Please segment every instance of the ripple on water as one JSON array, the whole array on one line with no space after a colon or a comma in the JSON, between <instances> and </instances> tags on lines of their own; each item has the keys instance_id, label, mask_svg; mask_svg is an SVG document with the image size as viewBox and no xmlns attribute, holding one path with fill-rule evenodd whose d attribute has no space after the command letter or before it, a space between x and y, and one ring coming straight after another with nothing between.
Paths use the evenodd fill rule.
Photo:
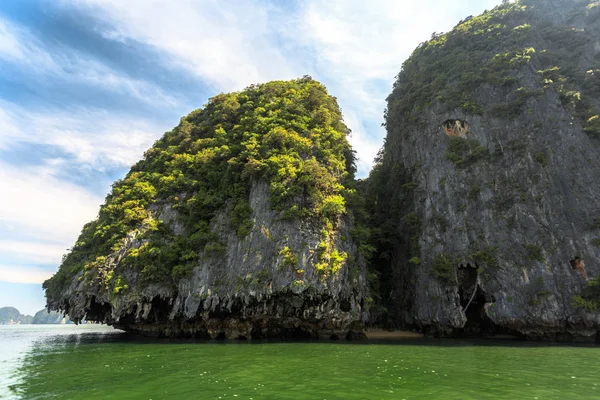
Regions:
<instances>
[{"instance_id":1,"label":"ripple on water","mask_svg":"<svg viewBox=\"0 0 600 400\"><path fill-rule=\"evenodd\" d=\"M569 399L594 398L600 369L600 348L526 344L511 342L502 345L447 341L431 342L422 340L394 344L358 343L206 342L155 340L132 340L109 331L65 331L25 331L14 347L21 343L22 348L0 363L4 371L10 370L9 374L14 390L0 395L32 399L48 397L82 399L110 397L119 399L180 398L226 399L239 398L315 399L416 398L449 399Z\"/></svg>"}]
</instances>

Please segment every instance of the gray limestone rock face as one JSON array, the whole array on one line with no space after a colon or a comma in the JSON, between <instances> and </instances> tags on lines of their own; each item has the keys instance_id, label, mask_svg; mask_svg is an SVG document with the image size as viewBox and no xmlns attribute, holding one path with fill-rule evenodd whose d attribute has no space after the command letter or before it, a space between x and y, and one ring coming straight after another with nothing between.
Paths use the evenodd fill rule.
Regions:
<instances>
[{"instance_id":1,"label":"gray limestone rock face","mask_svg":"<svg viewBox=\"0 0 600 400\"><path fill-rule=\"evenodd\" d=\"M382 195L405 207L396 218L399 235L414 235L413 243L399 242L391 259L390 274L396 285L389 295L393 317L398 325L415 327L435 335L510 333L533 339L556 340L594 340L600 328L600 314L576 306L572 300L581 293L586 281L569 263L576 255L584 259L588 277L600 274L600 138L589 124L600 111L600 81L593 77L600 65L600 53L597 43L600 32L597 1L525 1L501 6L492 13L489 22L468 21L446 36L445 44L432 49L429 43L421 46L405 65L388 100L387 128L388 133L380 170L395 171ZM457 52L483 60L464 65L486 69L502 51L512 55L506 59L507 68L479 80L460 71L450 72L438 91L431 92L415 87L415 80L431 71L428 63L435 51L441 63ZM478 40L476 29L498 29L498 35L486 43L486 49L464 47L459 40ZM464 120L471 128L464 138L449 137L441 127L446 120ZM468 101L456 107L444 96L461 85L468 88ZM424 90L423 107L409 109L410 91ZM526 62L513 61L523 48L534 49ZM555 31L570 32L562 43L551 40ZM516 37L516 32L527 23L530 34ZM556 67L560 73L549 78L547 70ZM470 71L485 77L485 69ZM464 33L469 22L476 27ZM408 215L417 223L406 224Z\"/></svg>"},{"instance_id":2,"label":"gray limestone rock face","mask_svg":"<svg viewBox=\"0 0 600 400\"><path fill-rule=\"evenodd\" d=\"M226 249L218 254L203 254L189 279L183 279L174 287L159 284L140 285L139 269L127 269L123 273L130 289L117 294L85 280L80 273L63 296L71 319L77 321L82 318L103 322L128 331L154 336L242 339L276 337L342 338L363 336L364 324L368 316L365 300L368 295L365 264L351 239L350 230L352 222L350 217L342 217L333 239L335 248L349 255L347 261L337 273L326 276L316 271L318 245L322 241L319 228L314 222L285 219L270 208L268 184L257 181L252 186L249 199L253 212L252 216L253 226L249 234L242 238L229 228L225 212L214 218L212 231L217 233ZM115 269L126 252L141 245L134 230L118 250L106 258L105 267L108 271ZM178 230L176 211L169 207L152 207L157 218L171 224L174 231ZM285 259L285 249L294 254L297 261L293 265Z\"/></svg>"}]
</instances>

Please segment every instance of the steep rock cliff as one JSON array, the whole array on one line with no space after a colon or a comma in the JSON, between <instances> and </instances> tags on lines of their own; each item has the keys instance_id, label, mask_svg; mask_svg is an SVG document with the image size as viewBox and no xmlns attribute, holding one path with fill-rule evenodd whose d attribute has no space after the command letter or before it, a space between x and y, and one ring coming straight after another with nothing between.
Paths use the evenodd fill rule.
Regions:
<instances>
[{"instance_id":1,"label":"steep rock cliff","mask_svg":"<svg viewBox=\"0 0 600 400\"><path fill-rule=\"evenodd\" d=\"M288 336L341 338L361 334L367 314L365 300L367 296L365 264L352 239L353 220L346 210L346 199L353 197L354 157L346 138L348 130L342 121L338 105L321 84L306 77L299 80L252 86L242 92L215 96L203 109L192 112L153 146L123 180L115 183L96 220L86 225L78 241L64 260L57 274L44 283L49 309L68 313L71 319L103 322L126 330L149 335L239 338L284 337Z\"/></svg>"},{"instance_id":2,"label":"steep rock cliff","mask_svg":"<svg viewBox=\"0 0 600 400\"><path fill-rule=\"evenodd\" d=\"M570 261L577 256L583 258L588 275L593 278L600 273L600 53L600 1L561 0L531 0L505 4L474 18L468 17L447 34L437 35L419 46L403 66L388 100L386 141L368 183L373 223L377 228L379 257L375 264L382 276L381 297L388 309L388 323L418 328L435 335L511 333L534 339L567 340L593 340L600 328L598 303L585 294L594 291L599 281L591 280L586 290L583 276L572 268Z\"/></svg>"}]
</instances>

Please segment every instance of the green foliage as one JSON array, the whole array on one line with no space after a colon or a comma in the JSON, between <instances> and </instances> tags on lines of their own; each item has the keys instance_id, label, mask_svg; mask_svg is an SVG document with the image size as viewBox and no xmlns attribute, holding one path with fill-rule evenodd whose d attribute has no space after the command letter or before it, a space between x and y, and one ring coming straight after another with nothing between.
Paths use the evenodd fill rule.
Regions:
<instances>
[{"instance_id":1,"label":"green foliage","mask_svg":"<svg viewBox=\"0 0 600 400\"><path fill-rule=\"evenodd\" d=\"M405 168L387 152L387 146L384 146L377 159L377 163L372 170L368 180L359 182L364 192L366 216L366 223L369 228L369 241L374 251L369 259L368 276L367 280L377 315L377 319L384 323L387 311L386 302L395 285L393 271L400 263L409 265L409 260L422 257L419 239L421 228L421 218L415 213L410 212L416 191L411 189L417 182L414 177L413 171Z\"/></svg>"},{"instance_id":2,"label":"green foliage","mask_svg":"<svg viewBox=\"0 0 600 400\"><path fill-rule=\"evenodd\" d=\"M488 158L490 155L489 150L485 147L480 145L476 139L465 139L458 137L451 137L445 154L445 158L454 163L457 168L465 168L482 159Z\"/></svg>"},{"instance_id":3,"label":"green foliage","mask_svg":"<svg viewBox=\"0 0 600 400\"><path fill-rule=\"evenodd\" d=\"M343 252L340 253L337 249L334 249L332 242L332 237L326 236L323 241L320 242L317 248L317 263L315 266L316 272L321 275L327 277L336 274L343 266L348 258L347 253Z\"/></svg>"},{"instance_id":4,"label":"green foliage","mask_svg":"<svg viewBox=\"0 0 600 400\"><path fill-rule=\"evenodd\" d=\"M347 253L343 252L339 253L337 249L332 252L330 256L331 270L331 274L334 274L338 272L341 268L347 259Z\"/></svg>"},{"instance_id":5,"label":"green foliage","mask_svg":"<svg viewBox=\"0 0 600 400\"><path fill-rule=\"evenodd\" d=\"M212 242L206 245L204 249L205 253L210 256L221 257L225 255L227 250L225 244L217 241L218 242Z\"/></svg>"},{"instance_id":6,"label":"green foliage","mask_svg":"<svg viewBox=\"0 0 600 400\"><path fill-rule=\"evenodd\" d=\"M596 311L600 309L600 276L594 278L589 280L580 295L574 296L572 303L572 307L583 308L589 311Z\"/></svg>"},{"instance_id":7,"label":"green foliage","mask_svg":"<svg viewBox=\"0 0 600 400\"><path fill-rule=\"evenodd\" d=\"M476 201L479 196L480 192L480 186L479 184L475 184L471 186L468 197L470 201Z\"/></svg>"},{"instance_id":8,"label":"green foliage","mask_svg":"<svg viewBox=\"0 0 600 400\"><path fill-rule=\"evenodd\" d=\"M112 291L113 294L117 294L121 293L129 288L129 286L125 277L119 275L114 281L114 285Z\"/></svg>"},{"instance_id":9,"label":"green foliage","mask_svg":"<svg viewBox=\"0 0 600 400\"><path fill-rule=\"evenodd\" d=\"M507 63L512 67L522 66L528 64L531 60L531 56L535 53L535 49L531 47L519 49L497 54L490 60L489 64L496 68L501 68Z\"/></svg>"},{"instance_id":10,"label":"green foliage","mask_svg":"<svg viewBox=\"0 0 600 400\"><path fill-rule=\"evenodd\" d=\"M235 206L230 214L230 223L232 227L237 227L237 231L238 237L243 238L249 233L253 226L253 222L250 218L253 211L247 199L240 199Z\"/></svg>"},{"instance_id":11,"label":"green foliage","mask_svg":"<svg viewBox=\"0 0 600 400\"><path fill-rule=\"evenodd\" d=\"M283 256L283 259L282 268L290 268L295 269L298 265L298 256L287 246L286 246L278 253Z\"/></svg>"},{"instance_id":12,"label":"green foliage","mask_svg":"<svg viewBox=\"0 0 600 400\"><path fill-rule=\"evenodd\" d=\"M544 92L536 91L530 91L524 88L520 87L513 93L511 93L509 102L502 103L493 107L490 112L494 117L509 120L515 119L520 116L524 109L527 101L531 97L540 95Z\"/></svg>"},{"instance_id":13,"label":"green foliage","mask_svg":"<svg viewBox=\"0 0 600 400\"><path fill-rule=\"evenodd\" d=\"M345 200L341 195L332 195L334 196L329 196L323 199L322 203L320 206L319 213L330 221L336 221L342 214L346 213Z\"/></svg>"},{"instance_id":14,"label":"green foliage","mask_svg":"<svg viewBox=\"0 0 600 400\"><path fill-rule=\"evenodd\" d=\"M402 221L408 225L409 226L414 228L419 227L420 227L421 223L421 219L414 213L409 213L402 217Z\"/></svg>"},{"instance_id":15,"label":"green foliage","mask_svg":"<svg viewBox=\"0 0 600 400\"><path fill-rule=\"evenodd\" d=\"M583 297L579 295L575 295L573 298L571 303L572 307L577 308L582 308L590 312L594 312L598 310L600 306L597 301L583 299Z\"/></svg>"},{"instance_id":16,"label":"green foliage","mask_svg":"<svg viewBox=\"0 0 600 400\"><path fill-rule=\"evenodd\" d=\"M584 127L584 131L589 135L592 137L596 138L600 138L600 116L598 115L594 115L589 118L586 122Z\"/></svg>"},{"instance_id":17,"label":"green foliage","mask_svg":"<svg viewBox=\"0 0 600 400\"><path fill-rule=\"evenodd\" d=\"M536 245L530 244L525 245L525 247L528 261L532 261L543 262L546 260L545 259L543 255L543 249L540 247Z\"/></svg>"},{"instance_id":18,"label":"green foliage","mask_svg":"<svg viewBox=\"0 0 600 400\"><path fill-rule=\"evenodd\" d=\"M340 216L346 212L345 185L352 182L355 170L354 155L346 138L349 131L342 121L341 112L335 98L329 96L324 86L308 77L286 82L278 81L252 86L241 92L216 95L202 108L182 118L179 125L156 142L123 179L115 182L96 220L86 225L75 245L65 257L57 274L43 284L49 298L58 298L78 273L84 271L83 280L99 279L104 287L112 286L121 267L138 268L143 282L157 281L174 283L190 274L202 257L222 257L226 250L210 227L218 212L227 211L229 225L242 239L253 229L252 212L248 199L253 182L262 180L269 184L271 207L288 217L309 219L334 229ZM140 247L131 249L119 263L109 266L97 261L100 256L107 256L125 245L127 235L134 232ZM183 232L173 233L171 226L156 219L167 206L175 209Z\"/></svg>"},{"instance_id":19,"label":"green foliage","mask_svg":"<svg viewBox=\"0 0 600 400\"><path fill-rule=\"evenodd\" d=\"M496 252L497 254L497 247L486 247L474 253L470 256L475 262L478 267L483 268L488 272L493 272L499 268Z\"/></svg>"},{"instance_id":20,"label":"green foliage","mask_svg":"<svg viewBox=\"0 0 600 400\"><path fill-rule=\"evenodd\" d=\"M359 253L367 259L371 257L376 250L372 243L372 237L371 239L372 231L366 225L362 224L356 224L354 228L350 231L355 244L357 244Z\"/></svg>"},{"instance_id":21,"label":"green foliage","mask_svg":"<svg viewBox=\"0 0 600 400\"><path fill-rule=\"evenodd\" d=\"M439 182L439 186L441 190L444 190L445 188L446 180L445 176L444 178L441 178Z\"/></svg>"},{"instance_id":22,"label":"green foliage","mask_svg":"<svg viewBox=\"0 0 600 400\"><path fill-rule=\"evenodd\" d=\"M432 263L433 271L433 275L439 282L449 286L457 284L456 277L455 264L447 253L438 253L433 259Z\"/></svg>"},{"instance_id":23,"label":"green foliage","mask_svg":"<svg viewBox=\"0 0 600 400\"><path fill-rule=\"evenodd\" d=\"M548 165L548 161L545 154L542 152L535 152L537 153L533 153L533 157L534 161L538 162L542 167L546 167Z\"/></svg>"},{"instance_id":24,"label":"green foliage","mask_svg":"<svg viewBox=\"0 0 600 400\"><path fill-rule=\"evenodd\" d=\"M586 133L594 138L600 138L600 120L598 120L598 110L595 100L600 94L600 69L591 69L583 73L577 60L584 55L591 38L583 32L570 28L550 29L544 33L553 44L553 50L546 53L542 61L560 63L561 67L554 66L538 71L543 77L543 82L546 88L551 87L557 92L562 103L576 118L583 126Z\"/></svg>"},{"instance_id":25,"label":"green foliage","mask_svg":"<svg viewBox=\"0 0 600 400\"><path fill-rule=\"evenodd\" d=\"M409 261L409 263L417 265L420 265L421 263L421 259L417 257L412 257Z\"/></svg>"}]
</instances>

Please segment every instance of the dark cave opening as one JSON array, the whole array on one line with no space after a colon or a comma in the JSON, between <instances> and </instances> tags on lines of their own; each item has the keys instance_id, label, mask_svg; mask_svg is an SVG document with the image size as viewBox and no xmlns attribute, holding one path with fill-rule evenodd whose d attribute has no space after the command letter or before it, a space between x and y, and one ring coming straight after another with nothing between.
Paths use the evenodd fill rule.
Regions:
<instances>
[{"instance_id":1,"label":"dark cave opening","mask_svg":"<svg viewBox=\"0 0 600 400\"><path fill-rule=\"evenodd\" d=\"M303 339L301 340L313 339L319 336L314 334L316 333L302 327L298 326L299 327L283 329L282 328L281 335L282 338L290 340L290 339L294 340Z\"/></svg>"},{"instance_id":2,"label":"dark cave opening","mask_svg":"<svg viewBox=\"0 0 600 400\"><path fill-rule=\"evenodd\" d=\"M168 320L169 313L171 308L168 299L161 298L160 296L156 296L152 299L151 306L151 311L148 316L148 323L160 323Z\"/></svg>"},{"instance_id":3,"label":"dark cave opening","mask_svg":"<svg viewBox=\"0 0 600 400\"><path fill-rule=\"evenodd\" d=\"M351 304L349 300L347 299L343 299L340 303L340 310L346 312L352 311L351 310Z\"/></svg>"},{"instance_id":4,"label":"dark cave opening","mask_svg":"<svg viewBox=\"0 0 600 400\"><path fill-rule=\"evenodd\" d=\"M123 325L130 325L134 324L136 320L137 306L138 305L134 305L132 309L132 311L120 316L119 319L119 323Z\"/></svg>"},{"instance_id":5,"label":"dark cave opening","mask_svg":"<svg viewBox=\"0 0 600 400\"><path fill-rule=\"evenodd\" d=\"M496 301L492 296L488 294L480 287L478 277L478 267L470 264L463 265L461 264L457 272L459 291L460 304L465 314L467 320L464 326L456 332L458 336L488 336L495 335L499 329L487 315L484 308L486 303L492 303Z\"/></svg>"},{"instance_id":6,"label":"dark cave opening","mask_svg":"<svg viewBox=\"0 0 600 400\"><path fill-rule=\"evenodd\" d=\"M86 310L86 317L85 315L86 320L96 322L105 322L109 319L111 312L111 305L107 303L100 303L96 302L96 296L92 296L89 307Z\"/></svg>"}]
</instances>

